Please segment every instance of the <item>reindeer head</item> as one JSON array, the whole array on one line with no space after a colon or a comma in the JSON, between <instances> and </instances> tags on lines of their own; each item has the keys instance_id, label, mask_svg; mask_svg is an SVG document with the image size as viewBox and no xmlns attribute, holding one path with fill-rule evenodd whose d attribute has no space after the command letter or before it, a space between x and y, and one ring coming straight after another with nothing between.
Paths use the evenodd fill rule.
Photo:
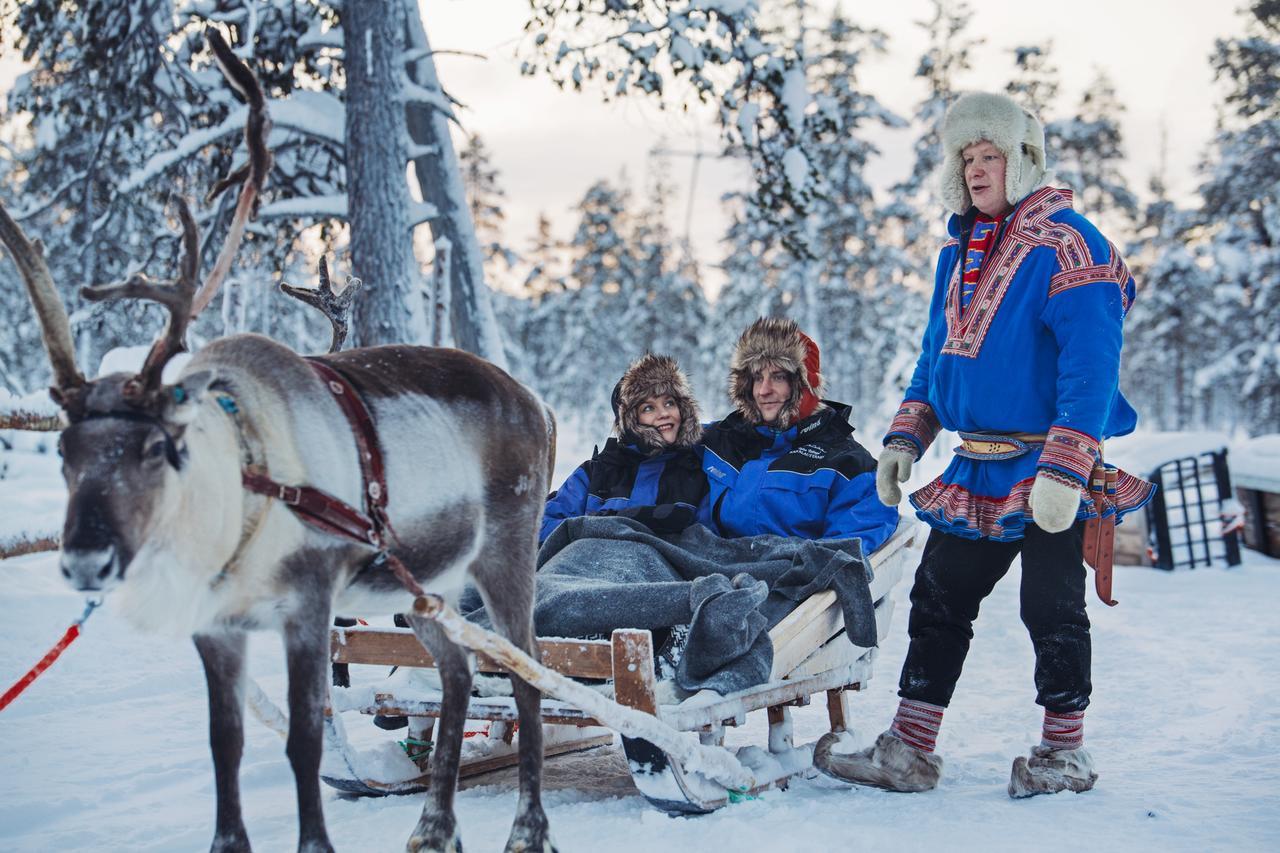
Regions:
<instances>
[{"instance_id":1,"label":"reindeer head","mask_svg":"<svg viewBox=\"0 0 1280 853\"><path fill-rule=\"evenodd\" d=\"M177 199L184 248L177 278L168 282L151 281L139 273L120 283L81 289L82 296L95 301L136 298L160 302L170 315L138 375L116 374L89 381L77 370L68 318L38 243L30 240L0 205L0 236L14 258L35 308L55 377L50 395L61 405L67 425L58 441L69 495L62 544L62 573L78 591L106 590L123 580L133 557L182 503L192 466L185 437L216 377L207 370L183 377L175 386L162 384L163 366L185 347L185 329L213 297L228 271L272 160L265 143L270 124L262 90L250 70L235 55L217 32L210 30L207 41L228 82L250 105L244 133L250 154L247 165L218 183L209 198L238 183L241 187L233 220L212 272L201 286L198 281L200 249L197 225L184 199ZM239 483L238 466L234 466L235 484Z\"/></svg>"}]
</instances>

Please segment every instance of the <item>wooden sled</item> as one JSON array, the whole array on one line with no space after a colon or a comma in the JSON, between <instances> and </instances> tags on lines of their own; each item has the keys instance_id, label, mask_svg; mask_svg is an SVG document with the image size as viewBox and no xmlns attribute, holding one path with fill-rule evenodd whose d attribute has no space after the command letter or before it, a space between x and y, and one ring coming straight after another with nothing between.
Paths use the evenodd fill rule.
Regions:
<instances>
[{"instance_id":1,"label":"wooden sled","mask_svg":"<svg viewBox=\"0 0 1280 853\"><path fill-rule=\"evenodd\" d=\"M812 747L792 744L790 707L808 705L815 694L825 693L832 732L847 730L849 692L861 689L870 678L877 650L855 647L845 637L842 611L833 591L812 595L769 632L774 646L773 673L767 683L724 696L705 691L677 704L659 705L651 633L647 630L619 629L608 640L538 639L542 664L572 678L611 681L616 702L656 716L678 731L697 732L704 745L722 745L725 727L745 724L746 714L766 708L769 724L768 750L750 746L737 751L738 760L752 769L758 785L750 790L731 791L686 768L644 739L621 737L634 783L651 804L671 814L703 814L786 781L812 766ZM381 778L349 745L338 713L329 712L323 779L329 784L348 793L378 795L425 790L428 782L425 764L402 778ZM409 629L356 627L332 630L332 660L336 663L431 667L433 660ZM470 759L465 751L459 775L465 778L517 763L511 732L518 715L511 696L471 697L467 719L492 722L488 742ZM335 704L341 709L409 718L412 730L427 729L440 712L441 698L438 692L409 691L403 695L375 690L349 691L334 689ZM545 755L552 756L611 743L612 733L578 707L544 696L541 716L547 728ZM890 593L908 566L916 525L908 520L870 558L878 640L887 635L894 608ZM502 667L478 654L479 672L502 673Z\"/></svg>"}]
</instances>

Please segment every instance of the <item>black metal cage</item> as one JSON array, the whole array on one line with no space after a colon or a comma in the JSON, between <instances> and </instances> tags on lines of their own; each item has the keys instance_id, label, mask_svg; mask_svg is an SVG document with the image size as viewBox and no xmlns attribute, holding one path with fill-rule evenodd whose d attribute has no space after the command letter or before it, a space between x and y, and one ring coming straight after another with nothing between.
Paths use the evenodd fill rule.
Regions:
<instances>
[{"instance_id":1,"label":"black metal cage","mask_svg":"<svg viewBox=\"0 0 1280 853\"><path fill-rule=\"evenodd\" d=\"M1147 477L1159 487L1153 499L1146 508L1149 540L1155 566L1168 570L1183 567L1210 566L1216 559L1230 566L1240 565L1241 559L1238 526L1226 523L1228 512L1234 502L1227 460L1227 450L1223 448L1165 462Z\"/></svg>"}]
</instances>

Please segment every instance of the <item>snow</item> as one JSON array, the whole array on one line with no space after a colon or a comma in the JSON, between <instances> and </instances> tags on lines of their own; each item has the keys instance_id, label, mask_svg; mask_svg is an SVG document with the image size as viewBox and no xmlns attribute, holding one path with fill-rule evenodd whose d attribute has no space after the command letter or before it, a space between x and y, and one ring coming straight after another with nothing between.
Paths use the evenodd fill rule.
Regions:
<instances>
[{"instance_id":1,"label":"snow","mask_svg":"<svg viewBox=\"0 0 1280 853\"><path fill-rule=\"evenodd\" d=\"M809 163L803 152L797 147L792 147L785 152L782 159L782 163L787 183L796 193L803 192L808 183L809 177Z\"/></svg>"},{"instance_id":2,"label":"snow","mask_svg":"<svg viewBox=\"0 0 1280 853\"><path fill-rule=\"evenodd\" d=\"M804 123L804 113L810 101L810 95L803 67L798 65L787 70L784 76L780 97L789 124L798 134Z\"/></svg>"},{"instance_id":3,"label":"snow","mask_svg":"<svg viewBox=\"0 0 1280 853\"><path fill-rule=\"evenodd\" d=\"M1261 436L1232 445L1228 457L1232 475L1233 485L1247 488L1280 493L1280 432Z\"/></svg>"},{"instance_id":4,"label":"snow","mask_svg":"<svg viewBox=\"0 0 1280 853\"><path fill-rule=\"evenodd\" d=\"M984 604L966 670L942 728L938 749L947 764L938 791L913 796L852 789L823 777L795 779L787 792L771 791L706 817L674 820L648 806L633 788L618 746L549 760L544 799L560 851L740 850L783 851L870 849L1024 850L1051 836L1050 849L1198 851L1222 849L1256 851L1280 849L1279 786L1280 627L1272 604L1280 593L1280 562L1246 550L1244 566L1171 573L1121 566L1116 573L1117 609L1089 602L1094 629L1094 702L1086 719L1087 742L1101 776L1095 791L1014 802L1004 792L1012 759L1038 740L1040 710L1033 704L1032 651L1018 616L1018 564ZM59 849L182 851L206 848L213 834L214 796L202 673L193 646L158 641L127 626L109 598L62 657L0 716L6 748L0 761L0 849L19 853ZM59 576L56 554L40 554L0 562L0 688L5 688L41 657L83 607ZM256 850L284 850L297 846L293 780L280 737L248 714L241 780L247 826ZM423 796L349 799L324 788L327 824L337 850L399 850L418 818ZM868 745L893 717L897 670L905 652L909 581L893 591L899 612L866 690L850 695L852 727L843 749ZM461 832L468 850L502 849L517 800L513 768L467 781L456 800ZM40 490L59 492L55 455L28 452L44 462L0 482L0 518L32 525L60 520L30 498ZM277 705L284 705L285 671L279 638L262 633L251 640L249 672ZM404 735L379 731L358 713L342 715L349 736L368 758L404 768L391 743ZM741 759L763 768L780 759L757 751L769 742L765 714L756 712L726 737ZM795 749L781 761L791 763L827 729L824 700L790 712ZM380 686L386 669L351 667L358 688Z\"/></svg>"},{"instance_id":5,"label":"snow","mask_svg":"<svg viewBox=\"0 0 1280 853\"><path fill-rule=\"evenodd\" d=\"M746 11L754 11L757 6L758 0L690 0L688 9L695 9L707 11L715 11L725 16L734 16Z\"/></svg>"},{"instance_id":6,"label":"snow","mask_svg":"<svg viewBox=\"0 0 1280 853\"><path fill-rule=\"evenodd\" d=\"M11 413L24 413L43 416L56 416L59 412L59 407L51 398L48 391L43 389L20 396L14 394L6 388L0 388L0 412Z\"/></svg>"},{"instance_id":7,"label":"snow","mask_svg":"<svg viewBox=\"0 0 1280 853\"><path fill-rule=\"evenodd\" d=\"M1104 459L1137 476L1144 477L1166 462L1223 449L1231 444L1230 436L1221 432L1203 431L1199 432L1166 432L1154 433L1140 432L1107 441L1104 448Z\"/></svg>"}]
</instances>

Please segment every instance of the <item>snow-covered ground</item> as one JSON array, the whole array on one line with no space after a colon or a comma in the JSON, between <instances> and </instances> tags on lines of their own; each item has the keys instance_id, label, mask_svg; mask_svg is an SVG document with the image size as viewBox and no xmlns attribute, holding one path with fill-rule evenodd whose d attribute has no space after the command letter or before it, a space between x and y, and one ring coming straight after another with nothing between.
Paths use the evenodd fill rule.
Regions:
<instances>
[{"instance_id":1,"label":"snow-covered ground","mask_svg":"<svg viewBox=\"0 0 1280 853\"><path fill-rule=\"evenodd\" d=\"M1017 566L984 605L969 662L938 742L947 767L939 790L914 796L850 789L822 778L796 780L790 787L697 819L671 819L649 807L632 786L616 747L549 761L546 800L555 838L562 851L732 850L736 851L911 850L1280 850L1280 674L1280 563L1247 551L1245 566L1168 573L1127 567L1116 571L1117 609L1089 603L1094 626L1094 701L1087 718L1087 739L1102 777L1095 791L1014 802L1003 792L1012 758L1038 740L1040 716L1031 682L1032 652L1017 614ZM188 851L205 849L212 837L214 801L203 679L193 647L140 635L116 616L109 603L89 621L84 636L0 717L0 850ZM53 554L0 561L0 689L6 688L47 650L83 606L61 580ZM280 738L250 716L241 781L250 836L260 851L292 850L296 843L293 783ZM349 800L326 788L326 813L331 836L339 850L400 850L421 811L421 796ZM506 772L473 780L458 797L458 814L468 851L500 850L505 840L516 800L513 774ZM0 517L15 528L42 527L57 489L56 458L16 455L10 477L0 482ZM897 588L897 619L868 690L852 698L857 739L867 743L886 726L893 712L897 671L904 654L908 580ZM279 640L263 634L252 643L251 673L278 702L285 691ZM796 742L813 742L826 728L825 707L817 703L794 711ZM731 744L766 744L763 713L729 735ZM364 745L385 736L356 715L347 715L347 729ZM589 441L561 455L561 477L590 452Z\"/></svg>"}]
</instances>

